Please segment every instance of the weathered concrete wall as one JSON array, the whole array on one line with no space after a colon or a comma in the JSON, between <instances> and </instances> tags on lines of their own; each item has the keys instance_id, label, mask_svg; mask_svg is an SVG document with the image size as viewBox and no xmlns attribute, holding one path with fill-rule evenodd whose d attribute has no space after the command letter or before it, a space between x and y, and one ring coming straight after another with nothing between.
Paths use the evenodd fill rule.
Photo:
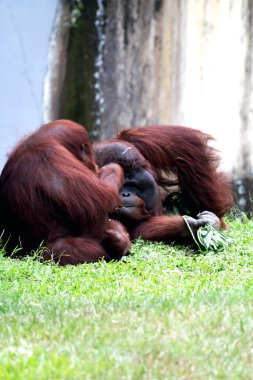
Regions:
<instances>
[{"instance_id":1,"label":"weathered concrete wall","mask_svg":"<svg viewBox=\"0 0 253 380\"><path fill-rule=\"evenodd\" d=\"M60 109L59 113L61 117L71 119L79 122L87 128L91 137L98 137L100 130L98 120L96 98L97 71L96 66L96 59L98 55L98 46L100 42L97 35L96 20L97 6L97 2L93 0L83 0L83 6L77 5L81 15L77 19L69 34L67 55L66 70L61 97Z\"/></svg>"},{"instance_id":2,"label":"weathered concrete wall","mask_svg":"<svg viewBox=\"0 0 253 380\"><path fill-rule=\"evenodd\" d=\"M253 0L127 0L83 0L84 5L80 20L70 31L66 23L70 11L70 0L46 0L38 2L27 0L22 2L2 0L0 4L1 17L0 36L2 53L0 63L0 84L1 88L0 103L0 167L4 162L6 153L21 136L40 125L44 121L59 117L69 117L86 125L94 138L110 136L114 130L131 126L160 123L184 125L199 128L212 134L217 140L217 146L222 152L222 166L233 175L234 179L246 179L245 184L251 183L253 160L252 96L253 28Z\"/></svg>"},{"instance_id":3,"label":"weathered concrete wall","mask_svg":"<svg viewBox=\"0 0 253 380\"><path fill-rule=\"evenodd\" d=\"M66 72L67 50L68 49L71 11L70 1L66 0L58 0L58 4L53 27L51 32L49 46L48 46L47 69L44 80L43 89L43 100L42 104L43 110L43 121L47 122L58 118L60 114L61 100L63 89L63 85Z\"/></svg>"},{"instance_id":4,"label":"weathered concrete wall","mask_svg":"<svg viewBox=\"0 0 253 380\"><path fill-rule=\"evenodd\" d=\"M253 164L252 113L252 27L252 12L253 2L249 0L229 0L225 1L209 0L162 0L138 1L108 0L106 10L107 21L105 31L106 41L104 51L104 68L101 80L105 102L102 116L103 136L110 136L112 128L157 123L169 123L189 126L207 131L216 137L223 156L223 167L237 176L251 173Z\"/></svg>"},{"instance_id":5,"label":"weathered concrete wall","mask_svg":"<svg viewBox=\"0 0 253 380\"><path fill-rule=\"evenodd\" d=\"M186 41L183 58L184 65L182 86L183 90L178 109L179 121L185 124L192 125L210 132L218 139L220 147L223 153L225 167L236 176L248 175L252 170L252 158L250 153L253 147L250 137L252 133L252 84L252 12L253 2L246 0L213 1L209 0L189 0L186 18Z\"/></svg>"}]
</instances>

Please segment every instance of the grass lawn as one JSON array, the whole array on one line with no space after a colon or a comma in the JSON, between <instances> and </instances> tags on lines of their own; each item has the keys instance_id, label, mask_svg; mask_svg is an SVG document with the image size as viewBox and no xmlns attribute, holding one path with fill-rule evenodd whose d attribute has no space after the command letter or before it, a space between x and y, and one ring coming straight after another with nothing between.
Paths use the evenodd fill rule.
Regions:
<instances>
[{"instance_id":1,"label":"grass lawn","mask_svg":"<svg viewBox=\"0 0 253 380\"><path fill-rule=\"evenodd\" d=\"M133 246L132 254L120 262L88 264L71 267L61 267L51 264L42 264L31 259L22 261L0 257L0 379L30 380L85 379L137 379L253 379L253 221L243 222L231 221L229 234L235 242L224 252L192 255L190 249L147 243L139 241Z\"/></svg>"}]
</instances>

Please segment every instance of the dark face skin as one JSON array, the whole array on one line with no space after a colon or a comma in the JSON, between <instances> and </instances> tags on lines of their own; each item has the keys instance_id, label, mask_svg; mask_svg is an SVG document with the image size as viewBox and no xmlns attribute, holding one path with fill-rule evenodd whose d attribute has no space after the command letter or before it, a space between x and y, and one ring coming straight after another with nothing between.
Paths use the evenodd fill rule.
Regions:
<instances>
[{"instance_id":1,"label":"dark face skin","mask_svg":"<svg viewBox=\"0 0 253 380\"><path fill-rule=\"evenodd\" d=\"M120 197L122 202L122 206L118 208L115 218L123 222L130 222L134 220L141 220L155 214L161 206L158 187L149 167L146 161L141 154L137 151L135 147L128 143L116 142L96 144L94 148L97 163L101 167L111 162L118 163L124 170L125 181L123 186L120 191Z\"/></svg>"},{"instance_id":2,"label":"dark face skin","mask_svg":"<svg viewBox=\"0 0 253 380\"><path fill-rule=\"evenodd\" d=\"M130 172L125 173L125 181L123 186L120 192L120 197L123 205L118 210L118 214L125 216L129 218L138 220L150 215L155 208L158 196L158 189L154 178L151 173L143 169L136 171L134 170Z\"/></svg>"}]
</instances>

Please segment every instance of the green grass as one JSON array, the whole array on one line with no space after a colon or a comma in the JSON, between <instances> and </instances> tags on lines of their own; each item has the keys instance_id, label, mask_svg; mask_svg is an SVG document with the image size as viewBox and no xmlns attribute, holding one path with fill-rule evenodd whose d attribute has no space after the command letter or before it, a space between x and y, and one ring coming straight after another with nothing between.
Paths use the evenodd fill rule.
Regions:
<instances>
[{"instance_id":1,"label":"green grass","mask_svg":"<svg viewBox=\"0 0 253 380\"><path fill-rule=\"evenodd\" d=\"M191 249L146 243L139 241L133 246L132 254L120 262L88 264L72 267L61 267L51 264L42 264L31 259L21 261L0 256L0 379L30 380L85 379L188 379L253 379L253 222L231 221L229 235L235 242L224 252L193 255Z\"/></svg>"}]
</instances>

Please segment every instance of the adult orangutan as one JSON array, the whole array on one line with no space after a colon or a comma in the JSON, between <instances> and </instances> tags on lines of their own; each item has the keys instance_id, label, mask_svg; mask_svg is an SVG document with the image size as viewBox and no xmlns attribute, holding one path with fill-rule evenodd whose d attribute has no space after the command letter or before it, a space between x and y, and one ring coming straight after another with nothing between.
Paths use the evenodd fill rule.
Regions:
<instances>
[{"instance_id":1,"label":"adult orangutan","mask_svg":"<svg viewBox=\"0 0 253 380\"><path fill-rule=\"evenodd\" d=\"M7 249L10 254L16 246L21 246L16 255L24 255L39 247L41 242L45 248L42 255L43 260L53 259L61 265L98 261L102 257L106 260L119 259L129 250L130 246L129 238L124 226L119 222L109 219L108 214L113 213L120 203L119 190L123 186L124 176L121 167L116 164L110 164L103 167L99 173L93 157L93 152L85 128L78 124L67 120L58 120L45 125L21 141L10 154L0 178L0 210L1 224L5 231L5 235L8 240Z\"/></svg>"},{"instance_id":2,"label":"adult orangutan","mask_svg":"<svg viewBox=\"0 0 253 380\"><path fill-rule=\"evenodd\" d=\"M220 219L229 209L233 202L230 183L226 175L218 170L219 158L217 151L208 144L212 137L198 130L184 127L159 125L153 126L136 128L120 131L117 136L111 139L94 145L95 156L97 164L101 167L110 163L117 163L124 169L125 181L120 192L122 204L112 216L123 223L127 228L132 239L140 237L147 240L169 242L173 241L188 242L191 236L184 220L181 215L185 214L189 215L188 222L194 234L199 227L210 224L217 229L225 225ZM180 215L168 215L175 207Z\"/></svg>"}]
</instances>

